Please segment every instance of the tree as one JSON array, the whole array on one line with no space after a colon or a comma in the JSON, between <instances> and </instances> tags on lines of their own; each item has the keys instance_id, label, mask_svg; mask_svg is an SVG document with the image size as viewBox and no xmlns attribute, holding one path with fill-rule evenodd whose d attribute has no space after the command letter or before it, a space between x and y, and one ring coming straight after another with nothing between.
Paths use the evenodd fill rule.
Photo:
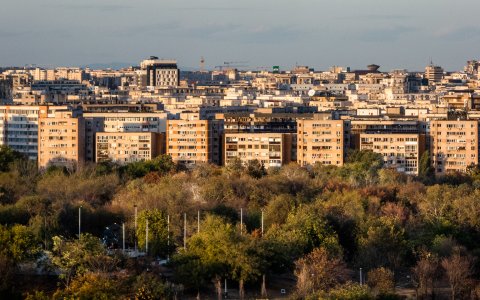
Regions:
<instances>
[{"instance_id":1,"label":"tree","mask_svg":"<svg viewBox=\"0 0 480 300\"><path fill-rule=\"evenodd\" d=\"M118 279L103 273L87 273L76 276L65 290L57 290L53 297L55 299L97 299L101 300L114 299L118 299L122 293L121 286Z\"/></svg>"},{"instance_id":2,"label":"tree","mask_svg":"<svg viewBox=\"0 0 480 300\"><path fill-rule=\"evenodd\" d=\"M29 261L34 261L40 253L40 249L33 234L28 227L21 225L16 225L9 227L0 225L0 294L9 292L13 286L13 276L19 263Z\"/></svg>"},{"instance_id":3,"label":"tree","mask_svg":"<svg viewBox=\"0 0 480 300\"><path fill-rule=\"evenodd\" d=\"M327 292L338 285L344 283L348 280L348 271L346 265L341 258L332 256L325 248L321 247L315 249L309 254L296 262L295 274L297 278L297 294L304 298L307 295L316 291L322 291Z\"/></svg>"},{"instance_id":4,"label":"tree","mask_svg":"<svg viewBox=\"0 0 480 300\"><path fill-rule=\"evenodd\" d=\"M447 258L442 259L441 265L445 271L451 290L451 299L453 300L458 297L463 298L469 296L469 289L472 285L471 278L473 274L473 262L471 257L461 253L461 249L457 248L451 256Z\"/></svg>"},{"instance_id":5,"label":"tree","mask_svg":"<svg viewBox=\"0 0 480 300\"><path fill-rule=\"evenodd\" d=\"M421 299L429 294L430 289L432 296L434 293L434 283L437 277L439 262L438 257L435 255L426 251L421 251L418 260L416 264L412 269L412 279L416 288L417 293L417 297Z\"/></svg>"},{"instance_id":6,"label":"tree","mask_svg":"<svg viewBox=\"0 0 480 300\"><path fill-rule=\"evenodd\" d=\"M409 252L406 233L402 225L392 218L382 216L382 217L371 220L364 225L366 232L358 237L359 251L357 260L360 265L373 268L381 266L387 266L395 271L402 264L403 260Z\"/></svg>"},{"instance_id":7,"label":"tree","mask_svg":"<svg viewBox=\"0 0 480 300\"><path fill-rule=\"evenodd\" d=\"M381 154L370 151L360 150L355 150L349 152L347 156L347 163L340 169L340 173L342 177L348 179L353 185L358 186L368 185L374 183L378 180L378 172L383 166L383 157Z\"/></svg>"},{"instance_id":8,"label":"tree","mask_svg":"<svg viewBox=\"0 0 480 300\"><path fill-rule=\"evenodd\" d=\"M367 286L349 282L345 284L340 286L339 286L328 293L324 298L334 300L372 300L375 298L370 295Z\"/></svg>"},{"instance_id":9,"label":"tree","mask_svg":"<svg viewBox=\"0 0 480 300\"><path fill-rule=\"evenodd\" d=\"M395 292L395 287L394 276L393 272L386 268L381 267L374 269L370 270L367 274L367 283L370 288L375 296L382 295L387 295Z\"/></svg>"},{"instance_id":10,"label":"tree","mask_svg":"<svg viewBox=\"0 0 480 300\"><path fill-rule=\"evenodd\" d=\"M246 173L253 178L259 179L265 175L266 175L266 170L263 164L259 160L255 159L256 160L251 160L247 162L246 167Z\"/></svg>"},{"instance_id":11,"label":"tree","mask_svg":"<svg viewBox=\"0 0 480 300\"><path fill-rule=\"evenodd\" d=\"M148 219L148 254L154 256L165 257L169 254L171 250L168 245L168 237L169 235L168 230L167 215L163 212L157 209L150 210L145 210L140 213L138 219L138 223L136 235L138 240L139 247L145 249L146 245L146 223ZM171 242L173 246L173 241L171 241Z\"/></svg>"},{"instance_id":12,"label":"tree","mask_svg":"<svg viewBox=\"0 0 480 300\"><path fill-rule=\"evenodd\" d=\"M147 174L151 172L156 172L162 175L168 174L176 169L176 166L172 159L170 155L161 155L151 160L135 162L128 164L120 169L121 173L125 173L131 178L138 178L143 177Z\"/></svg>"},{"instance_id":13,"label":"tree","mask_svg":"<svg viewBox=\"0 0 480 300\"><path fill-rule=\"evenodd\" d=\"M162 281L159 277L154 274L145 272L136 277L133 287L135 291L135 300L165 299L170 298L171 294L171 287L166 283Z\"/></svg>"},{"instance_id":14,"label":"tree","mask_svg":"<svg viewBox=\"0 0 480 300\"><path fill-rule=\"evenodd\" d=\"M422 155L419 161L418 175L420 179L421 179L426 182L430 182L435 179L434 178L434 174L435 170L432 166L430 154L428 150L422 154Z\"/></svg>"},{"instance_id":15,"label":"tree","mask_svg":"<svg viewBox=\"0 0 480 300\"><path fill-rule=\"evenodd\" d=\"M220 283L221 278L228 276L230 270L229 265L230 256L232 245L238 241L238 234L234 226L218 216L207 215L201 225L202 230L198 233L194 234L187 242L187 249L174 256L173 261L177 261L176 265L176 276L180 283L184 284L188 287L196 288L199 293L197 277L201 277L204 283L214 281L216 285ZM188 266L193 267L193 276L183 276L185 269L188 273Z\"/></svg>"},{"instance_id":16,"label":"tree","mask_svg":"<svg viewBox=\"0 0 480 300\"><path fill-rule=\"evenodd\" d=\"M5 226L0 225L0 253L11 259L15 264L17 263L24 262L30 260L34 260L40 254L40 249L35 238L35 237L28 227L21 225L15 225L9 228Z\"/></svg>"},{"instance_id":17,"label":"tree","mask_svg":"<svg viewBox=\"0 0 480 300\"><path fill-rule=\"evenodd\" d=\"M0 148L0 172L6 172L10 170L10 167L13 162L20 160L25 160L26 158L24 155L17 151L16 151L9 147L5 145L1 145Z\"/></svg>"},{"instance_id":18,"label":"tree","mask_svg":"<svg viewBox=\"0 0 480 300\"><path fill-rule=\"evenodd\" d=\"M230 272L233 279L239 281L239 295L240 299L244 299L245 295L244 288L244 283L248 281L257 279L261 274L262 266L265 264L259 251L261 250L257 243L255 243L255 239L246 234L240 237L239 241L235 243L231 246L231 250L229 258L229 266L231 270Z\"/></svg>"},{"instance_id":19,"label":"tree","mask_svg":"<svg viewBox=\"0 0 480 300\"><path fill-rule=\"evenodd\" d=\"M61 273L60 277L68 288L72 279L77 275L81 275L90 272L105 272L112 271L116 266L116 261L107 256L106 250L99 239L87 233L81 235L81 239L67 240L58 236L53 237L52 261L53 265L60 269Z\"/></svg>"}]
</instances>

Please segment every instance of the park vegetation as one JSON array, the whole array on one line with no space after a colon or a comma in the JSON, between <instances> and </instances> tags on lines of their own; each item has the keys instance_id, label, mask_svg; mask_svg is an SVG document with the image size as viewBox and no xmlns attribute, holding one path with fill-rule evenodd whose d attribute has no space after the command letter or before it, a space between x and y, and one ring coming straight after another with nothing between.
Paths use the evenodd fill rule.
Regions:
<instances>
[{"instance_id":1,"label":"park vegetation","mask_svg":"<svg viewBox=\"0 0 480 300\"><path fill-rule=\"evenodd\" d=\"M257 161L244 165L238 161L224 168L202 163L190 169L173 163L169 156L161 156L151 161L120 166L110 163L83 166L75 170L52 168L39 172L35 164L7 147L0 147L0 296L7 299L131 299L222 298L225 280L237 298L269 297L268 293L281 282L291 299L401 299L399 287L411 288L418 299L430 299L443 293L451 299L480 299L480 275L478 267L480 250L480 166L470 166L467 173L434 178L427 155L421 159L419 177L409 176L382 167L382 157L372 152L352 151L343 167L320 165L304 167L293 164L267 170ZM123 252L122 226L125 226L125 247L145 252L148 238L148 254L133 259ZM79 237L78 213L81 209L81 233ZM138 213L135 227L135 207Z\"/></svg>"}]
</instances>

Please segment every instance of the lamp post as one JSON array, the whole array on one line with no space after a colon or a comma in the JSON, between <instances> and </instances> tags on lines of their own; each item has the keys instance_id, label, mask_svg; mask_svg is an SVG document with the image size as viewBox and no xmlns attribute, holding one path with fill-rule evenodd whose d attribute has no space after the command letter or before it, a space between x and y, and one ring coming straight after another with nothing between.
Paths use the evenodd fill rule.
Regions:
<instances>
[{"instance_id":1,"label":"lamp post","mask_svg":"<svg viewBox=\"0 0 480 300\"><path fill-rule=\"evenodd\" d=\"M135 203L134 208L134 240L135 256L137 252L137 206Z\"/></svg>"},{"instance_id":2,"label":"lamp post","mask_svg":"<svg viewBox=\"0 0 480 300\"><path fill-rule=\"evenodd\" d=\"M79 241L81 237L81 210L82 206L80 206L78 212L78 231Z\"/></svg>"}]
</instances>

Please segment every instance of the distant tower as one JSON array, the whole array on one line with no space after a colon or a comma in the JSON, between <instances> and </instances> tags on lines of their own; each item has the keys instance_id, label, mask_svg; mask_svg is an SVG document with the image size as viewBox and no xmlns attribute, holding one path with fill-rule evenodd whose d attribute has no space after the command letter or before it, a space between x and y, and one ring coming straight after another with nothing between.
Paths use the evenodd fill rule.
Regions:
<instances>
[{"instance_id":1,"label":"distant tower","mask_svg":"<svg viewBox=\"0 0 480 300\"><path fill-rule=\"evenodd\" d=\"M202 55L200 62L200 71L203 72L205 71L205 60L203 56Z\"/></svg>"},{"instance_id":2,"label":"distant tower","mask_svg":"<svg viewBox=\"0 0 480 300\"><path fill-rule=\"evenodd\" d=\"M425 69L424 77L429 81L429 83L435 82L439 82L442 80L443 76L444 70L442 67L434 65L432 60L430 63Z\"/></svg>"}]
</instances>

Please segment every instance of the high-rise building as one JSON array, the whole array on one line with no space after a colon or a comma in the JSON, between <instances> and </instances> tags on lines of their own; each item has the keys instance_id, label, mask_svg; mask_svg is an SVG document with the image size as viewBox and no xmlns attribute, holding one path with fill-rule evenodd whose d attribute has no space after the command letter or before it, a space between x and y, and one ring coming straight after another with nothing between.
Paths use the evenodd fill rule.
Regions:
<instances>
[{"instance_id":1,"label":"high-rise building","mask_svg":"<svg viewBox=\"0 0 480 300\"><path fill-rule=\"evenodd\" d=\"M63 111L56 111L52 113L41 112L39 116L38 137L39 141L38 146L38 167L42 169L52 166L60 166L70 168L75 168L84 163L84 139L85 129L84 120L80 113L76 111L65 110Z\"/></svg>"},{"instance_id":2,"label":"high-rise building","mask_svg":"<svg viewBox=\"0 0 480 300\"><path fill-rule=\"evenodd\" d=\"M280 167L291 162L292 160L292 139L295 139L295 134L283 133L224 133L223 160L224 165L227 165L238 159L245 164L253 160L257 160L264 165L265 168L276 167Z\"/></svg>"},{"instance_id":3,"label":"high-rise building","mask_svg":"<svg viewBox=\"0 0 480 300\"><path fill-rule=\"evenodd\" d=\"M141 68L146 70L146 81L148 86L155 87L175 87L179 86L180 71L179 71L176 60L168 60L158 59L158 57L153 56L148 59L141 62Z\"/></svg>"},{"instance_id":4,"label":"high-rise building","mask_svg":"<svg viewBox=\"0 0 480 300\"><path fill-rule=\"evenodd\" d=\"M119 164L125 164L140 161L150 160L165 152L165 134L162 134L150 132L100 132L96 134L96 157L95 162L112 161Z\"/></svg>"},{"instance_id":5,"label":"high-rise building","mask_svg":"<svg viewBox=\"0 0 480 300\"><path fill-rule=\"evenodd\" d=\"M442 67L434 65L432 63L426 67L425 70L425 77L429 82L430 83L436 83L441 81L443 77L444 70Z\"/></svg>"},{"instance_id":6,"label":"high-rise building","mask_svg":"<svg viewBox=\"0 0 480 300\"><path fill-rule=\"evenodd\" d=\"M3 100L8 100L12 98L12 83L10 79L1 79L0 77L0 101Z\"/></svg>"},{"instance_id":7,"label":"high-rise building","mask_svg":"<svg viewBox=\"0 0 480 300\"><path fill-rule=\"evenodd\" d=\"M432 120L430 123L431 161L437 175L444 175L451 172L465 172L468 166L472 164L478 164L479 160L479 129L478 120Z\"/></svg>"},{"instance_id":8,"label":"high-rise building","mask_svg":"<svg viewBox=\"0 0 480 300\"><path fill-rule=\"evenodd\" d=\"M155 133L166 133L166 127L167 113L161 112L87 112L83 114L85 121L86 130L85 141L85 153L87 161L94 161L96 154L95 146L96 142L94 134L102 132L112 133L131 132L146 133L150 132Z\"/></svg>"},{"instance_id":9,"label":"high-rise building","mask_svg":"<svg viewBox=\"0 0 480 300\"><path fill-rule=\"evenodd\" d=\"M167 146L166 153L171 156L173 161L189 166L200 162L209 163L220 165L221 161L221 137L223 130L223 120L200 120L198 114L186 113L181 115L180 120L167 120L166 142Z\"/></svg>"},{"instance_id":10,"label":"high-rise building","mask_svg":"<svg viewBox=\"0 0 480 300\"><path fill-rule=\"evenodd\" d=\"M422 134L399 134L377 133L365 133L360 135L360 146L359 150L366 150L381 154L384 160L384 167L389 168L393 168L399 172L411 175L418 175L421 155L425 152L426 142L425 143L426 137Z\"/></svg>"},{"instance_id":11,"label":"high-rise building","mask_svg":"<svg viewBox=\"0 0 480 300\"><path fill-rule=\"evenodd\" d=\"M350 144L349 140L350 132L350 122L345 120L334 120L330 118L313 118L315 119L297 120L297 162L302 166L318 163L329 165L343 166L348 148Z\"/></svg>"},{"instance_id":12,"label":"high-rise building","mask_svg":"<svg viewBox=\"0 0 480 300\"><path fill-rule=\"evenodd\" d=\"M0 145L6 145L19 152L25 154L28 158L36 161L38 158L38 122L40 114L45 115L51 114L58 110L66 110L67 106L41 106L19 105L5 105L0 107Z\"/></svg>"}]
</instances>

